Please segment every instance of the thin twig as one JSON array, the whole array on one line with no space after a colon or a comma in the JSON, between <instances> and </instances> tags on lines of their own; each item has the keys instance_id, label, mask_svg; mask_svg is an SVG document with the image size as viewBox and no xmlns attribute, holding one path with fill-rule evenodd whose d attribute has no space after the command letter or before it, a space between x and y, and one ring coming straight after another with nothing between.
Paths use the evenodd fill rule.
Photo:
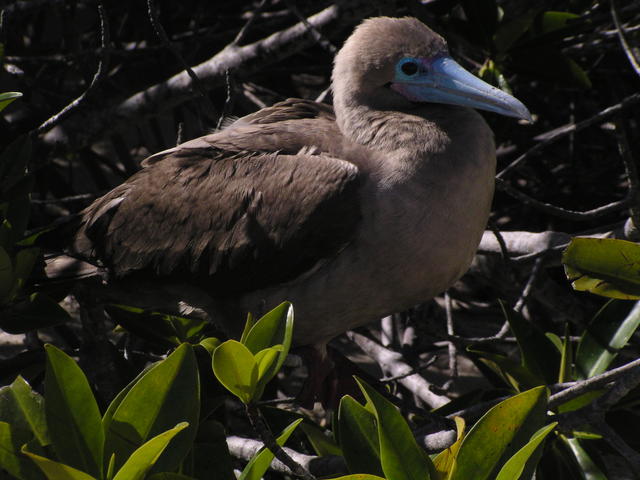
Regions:
<instances>
[{"instance_id":1,"label":"thin twig","mask_svg":"<svg viewBox=\"0 0 640 480\"><path fill-rule=\"evenodd\" d=\"M267 448L274 454L274 456L290 469L293 474L306 480L316 480L314 476L310 473L301 465L292 458L281 446L277 444L276 440L257 406L249 404L246 407L246 412L252 426L264 443Z\"/></svg>"},{"instance_id":2,"label":"thin twig","mask_svg":"<svg viewBox=\"0 0 640 480\"><path fill-rule=\"evenodd\" d=\"M448 365L450 374L450 378L444 388L448 389L454 379L458 377L457 350L455 343L450 341L448 347L448 354L449 360ZM447 323L447 334L454 337L455 333L452 310L452 301L448 292L445 292L444 299L445 297L445 308Z\"/></svg>"},{"instance_id":3,"label":"thin twig","mask_svg":"<svg viewBox=\"0 0 640 480\"><path fill-rule=\"evenodd\" d=\"M630 200L630 217L632 224L631 234L633 232L637 233L640 228L640 182L637 165L632 155L623 118L619 118L615 122L616 126L615 130L619 153L624 165L627 178L629 182L629 189L628 196Z\"/></svg>"},{"instance_id":4,"label":"thin twig","mask_svg":"<svg viewBox=\"0 0 640 480\"><path fill-rule=\"evenodd\" d=\"M531 207L557 217L575 221L589 221L622 210L630 205L631 201L629 196L621 200L599 207L586 211L577 211L569 210L544 202L535 199L516 189L500 178L496 177L496 187L514 198Z\"/></svg>"},{"instance_id":5,"label":"thin twig","mask_svg":"<svg viewBox=\"0 0 640 480\"><path fill-rule=\"evenodd\" d=\"M337 47L332 44L315 26L311 25L307 19L299 10L295 4L292 0L285 0L287 7L309 30L316 41L326 50L330 53L334 55L338 51Z\"/></svg>"},{"instance_id":6,"label":"thin twig","mask_svg":"<svg viewBox=\"0 0 640 480\"><path fill-rule=\"evenodd\" d=\"M572 386L561 391L553 395L549 398L549 408L552 409L564 403L585 393L602 387L630 372L636 370L640 371L640 359L617 368L608 371L602 374L595 376L583 381L578 382Z\"/></svg>"},{"instance_id":7,"label":"thin twig","mask_svg":"<svg viewBox=\"0 0 640 480\"><path fill-rule=\"evenodd\" d=\"M253 8L247 21L243 27L240 30L234 39L231 43L231 45L237 46L243 41L247 34L250 28L258 17L260 13L266 4L266 0L261 0L260 4L257 7Z\"/></svg>"},{"instance_id":8,"label":"thin twig","mask_svg":"<svg viewBox=\"0 0 640 480\"><path fill-rule=\"evenodd\" d=\"M178 60L191 79L194 87L203 100L205 109L213 114L216 110L204 89L197 75L184 59L178 50L168 37L161 23L159 22L157 9L155 7L154 0L147 0L148 14L150 22L156 33L161 40L164 46L170 50Z\"/></svg>"},{"instance_id":9,"label":"thin twig","mask_svg":"<svg viewBox=\"0 0 640 480\"><path fill-rule=\"evenodd\" d=\"M57 144L62 141L80 148L89 145L98 139L112 134L114 130L126 128L146 117L181 104L194 98L191 77L183 71L168 79L136 93L117 105L97 108L66 120L58 131L49 133L42 138L46 144ZM265 66L286 58L314 43L305 24L299 23L241 47L226 48L193 68L207 90L223 84L226 70L234 71L241 70L244 76L263 70ZM343 0L337 4L333 4L307 19L315 28L322 28L327 25L337 28L368 15L373 11L375 3L360 0Z\"/></svg>"},{"instance_id":10,"label":"thin twig","mask_svg":"<svg viewBox=\"0 0 640 480\"><path fill-rule=\"evenodd\" d=\"M502 179L522 163L541 151L548 146L575 132L577 132L596 124L600 123L626 109L640 102L640 93L634 93L616 104L606 108L589 118L577 123L572 123L565 125L546 133L540 142L519 157L497 174L496 178Z\"/></svg>"},{"instance_id":11,"label":"thin twig","mask_svg":"<svg viewBox=\"0 0 640 480\"><path fill-rule=\"evenodd\" d=\"M535 261L526 284L521 293L514 307L514 311L520 313L526 304L527 299L528 299L534 284L537 278L543 263L543 257L538 257Z\"/></svg>"},{"instance_id":12,"label":"thin twig","mask_svg":"<svg viewBox=\"0 0 640 480\"><path fill-rule=\"evenodd\" d=\"M102 78L107 68L109 56L109 52L106 48L109 42L109 31L108 18L102 2L98 2L98 12L100 20L101 38L101 45L102 49L97 69L93 77L91 82L85 91L56 114L52 116L34 130L30 132L30 136L36 136L48 131L65 119L70 113L78 108L86 99L88 95L96 86Z\"/></svg>"},{"instance_id":13,"label":"thin twig","mask_svg":"<svg viewBox=\"0 0 640 480\"><path fill-rule=\"evenodd\" d=\"M229 111L232 99L232 89L231 84L230 73L228 69L225 72L226 96L225 101L222 112L219 117L216 127L216 130L220 130L226 117L228 111Z\"/></svg>"},{"instance_id":14,"label":"thin twig","mask_svg":"<svg viewBox=\"0 0 640 480\"><path fill-rule=\"evenodd\" d=\"M615 0L610 0L611 15L615 26L620 43L631 65L637 74L640 76L640 63L636 57L631 47L628 42L624 29L621 24L619 18L617 6Z\"/></svg>"}]
</instances>

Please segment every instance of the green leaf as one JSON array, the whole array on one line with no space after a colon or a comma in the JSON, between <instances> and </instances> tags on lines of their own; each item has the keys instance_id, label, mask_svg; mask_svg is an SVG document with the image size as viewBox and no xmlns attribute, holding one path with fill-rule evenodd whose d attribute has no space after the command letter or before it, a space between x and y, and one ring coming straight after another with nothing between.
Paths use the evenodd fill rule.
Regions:
<instances>
[{"instance_id":1,"label":"green leaf","mask_svg":"<svg viewBox=\"0 0 640 480\"><path fill-rule=\"evenodd\" d=\"M11 385L0 388L0 466L19 479L39 479L44 477L35 465L21 453L21 447L27 443L37 442L36 446L42 447L50 444L46 423L44 408L44 399L38 393L33 391L22 377L18 376Z\"/></svg>"},{"instance_id":2,"label":"green leaf","mask_svg":"<svg viewBox=\"0 0 640 480\"><path fill-rule=\"evenodd\" d=\"M581 338L576 351L576 373L578 379L586 379L605 372L609 367L621 349L625 346L640 324L640 302L635 303L629 312L628 307L628 302L611 301L601 308L590 323Z\"/></svg>"},{"instance_id":3,"label":"green leaf","mask_svg":"<svg viewBox=\"0 0 640 480\"><path fill-rule=\"evenodd\" d=\"M258 380L258 367L253 355L246 346L234 340L228 340L220 345L214 352L212 359L212 365L215 376L220 382L224 386L246 404L250 403L253 399Z\"/></svg>"},{"instance_id":4,"label":"green leaf","mask_svg":"<svg viewBox=\"0 0 640 480\"><path fill-rule=\"evenodd\" d=\"M310 423L303 423L299 428L305 433L317 456L326 456L330 455L341 456L343 455L341 448L333 441L332 435L328 435L320 428L314 424Z\"/></svg>"},{"instance_id":5,"label":"green leaf","mask_svg":"<svg viewBox=\"0 0 640 480\"><path fill-rule=\"evenodd\" d=\"M518 480L521 476L527 463L538 447L549 433L554 429L558 422L553 422L537 431L528 443L519 450L504 464L495 480Z\"/></svg>"},{"instance_id":6,"label":"green leaf","mask_svg":"<svg viewBox=\"0 0 640 480\"><path fill-rule=\"evenodd\" d=\"M291 344L293 332L294 315L293 308L290 302L284 302L266 314L261 318L252 326L243 343L254 356L259 352L275 345L282 345L282 349L279 353L276 362L272 364L268 371L264 373L265 383L275 376L280 369L289 351Z\"/></svg>"},{"instance_id":7,"label":"green leaf","mask_svg":"<svg viewBox=\"0 0 640 480\"><path fill-rule=\"evenodd\" d=\"M215 350L221 343L219 339L214 337L209 337L200 341L199 345L203 347L209 354L210 355L212 355Z\"/></svg>"},{"instance_id":8,"label":"green leaf","mask_svg":"<svg viewBox=\"0 0 640 480\"><path fill-rule=\"evenodd\" d=\"M575 438L568 438L561 436L565 443L569 448L574 456L575 459L579 466L581 475L584 480L608 480L604 473L600 470L580 444L579 440Z\"/></svg>"},{"instance_id":9,"label":"green leaf","mask_svg":"<svg viewBox=\"0 0 640 480\"><path fill-rule=\"evenodd\" d=\"M11 291L14 283L13 278L13 264L11 258L5 249L0 245L0 303L9 300L7 297Z\"/></svg>"},{"instance_id":10,"label":"green leaf","mask_svg":"<svg viewBox=\"0 0 640 480\"><path fill-rule=\"evenodd\" d=\"M503 313L507 320L516 338L521 353L522 363L523 367L543 382L530 386L536 386L542 384L552 384L557 380L558 370L560 362L560 356L553 344L545 335L545 334L534 325L526 320L516 312L509 310L502 301L500 303Z\"/></svg>"},{"instance_id":11,"label":"green leaf","mask_svg":"<svg viewBox=\"0 0 640 480\"><path fill-rule=\"evenodd\" d=\"M241 343L245 344L246 342L247 337L253 326L255 325L256 321L251 313L252 312L248 312L247 317L243 331L240 341Z\"/></svg>"},{"instance_id":12,"label":"green leaf","mask_svg":"<svg viewBox=\"0 0 640 480\"><path fill-rule=\"evenodd\" d=\"M587 392L559 405L557 409L558 413L564 413L581 409L582 408L593 403L596 399L603 395L607 391L604 389L600 389Z\"/></svg>"},{"instance_id":13,"label":"green leaf","mask_svg":"<svg viewBox=\"0 0 640 480\"><path fill-rule=\"evenodd\" d=\"M190 425L186 422L181 422L173 428L152 438L135 450L115 476L113 480L142 480L145 476L156 463L172 439L181 431Z\"/></svg>"},{"instance_id":14,"label":"green leaf","mask_svg":"<svg viewBox=\"0 0 640 480\"><path fill-rule=\"evenodd\" d=\"M434 458L434 467L437 476L435 480L445 480L449 474L454 470L456 462L456 458L458 454L462 441L464 437L465 423L464 419L460 417L454 417L457 433L457 439L452 445L441 452Z\"/></svg>"},{"instance_id":15,"label":"green leaf","mask_svg":"<svg viewBox=\"0 0 640 480\"><path fill-rule=\"evenodd\" d=\"M375 415L368 410L349 395L345 395L341 399L338 412L338 422L340 445L346 462L350 472L359 473L366 473L383 476L382 467L380 461L380 450Z\"/></svg>"},{"instance_id":16,"label":"green leaf","mask_svg":"<svg viewBox=\"0 0 640 480\"><path fill-rule=\"evenodd\" d=\"M22 288L29 277L37 260L40 253L40 248L24 248L17 251L15 258L15 267L14 274L15 280L19 282L19 288Z\"/></svg>"},{"instance_id":17,"label":"green leaf","mask_svg":"<svg viewBox=\"0 0 640 480\"><path fill-rule=\"evenodd\" d=\"M0 421L5 421L11 424L15 428L30 432L32 436L36 439L41 446L49 445L50 441L47 428L44 407L44 400L42 396L36 392L32 390L28 383L19 375L11 385L0 388Z\"/></svg>"},{"instance_id":18,"label":"green leaf","mask_svg":"<svg viewBox=\"0 0 640 480\"><path fill-rule=\"evenodd\" d=\"M221 423L214 420L208 420L201 423L198 429L198 433L191 454L184 463L192 467L189 469L184 468L184 472L198 479L214 478L217 480L236 480L233 470L233 461L230 454L226 440L226 435L224 427Z\"/></svg>"},{"instance_id":19,"label":"green leaf","mask_svg":"<svg viewBox=\"0 0 640 480\"><path fill-rule=\"evenodd\" d=\"M256 399L260 398L266 385L277 372L272 370L279 356L282 351L282 345L277 345L263 350L262 350L255 355L255 359L258 369L258 382L256 387L256 391L254 395Z\"/></svg>"},{"instance_id":20,"label":"green leaf","mask_svg":"<svg viewBox=\"0 0 640 480\"><path fill-rule=\"evenodd\" d=\"M606 297L622 299L640 299L640 245L629 241L613 239L574 238L563 254L562 261L565 267L565 272L574 289L589 292Z\"/></svg>"},{"instance_id":21,"label":"green leaf","mask_svg":"<svg viewBox=\"0 0 640 480\"><path fill-rule=\"evenodd\" d=\"M151 475L146 478L149 480L196 480L196 478L185 475L177 473L165 472L161 472L163 473L158 473ZM211 478L217 478L216 476Z\"/></svg>"},{"instance_id":22,"label":"green leaf","mask_svg":"<svg viewBox=\"0 0 640 480\"><path fill-rule=\"evenodd\" d=\"M0 327L8 333L17 334L60 324L70 320L69 314L60 305L44 294L39 292L35 292L25 299L14 303L2 311L2 318L0 321Z\"/></svg>"},{"instance_id":23,"label":"green leaf","mask_svg":"<svg viewBox=\"0 0 640 480\"><path fill-rule=\"evenodd\" d=\"M516 395L500 403L491 409L477 422L464 439L460 447L455 468L449 480L483 480L494 477L500 466L529 441L530 437L543 425L546 419L547 401L548 392L546 388L541 386Z\"/></svg>"},{"instance_id":24,"label":"green leaf","mask_svg":"<svg viewBox=\"0 0 640 480\"><path fill-rule=\"evenodd\" d=\"M381 465L386 478L397 480L428 480L430 476L430 460L418 445L408 425L396 407L362 380L356 379L361 390L374 409L377 422Z\"/></svg>"},{"instance_id":25,"label":"green leaf","mask_svg":"<svg viewBox=\"0 0 640 480\"><path fill-rule=\"evenodd\" d=\"M21 447L32 438L31 432L20 429L4 421L0 421L0 474L4 470L14 477L23 480L35 480L43 478L43 476L38 468L22 454Z\"/></svg>"},{"instance_id":26,"label":"green leaf","mask_svg":"<svg viewBox=\"0 0 640 480\"><path fill-rule=\"evenodd\" d=\"M170 429L181 422L187 422L190 426L173 440L172 447L165 452L157 463L157 471L170 471L178 466L190 449L197 432L200 403L200 385L195 356L192 347L188 344L182 344L171 355L148 370L132 385L126 387L126 395L117 397L107 411L103 420L103 427L106 434L105 451L105 458L109 458L112 453L116 454L115 466L117 471L132 453L150 439Z\"/></svg>"},{"instance_id":27,"label":"green leaf","mask_svg":"<svg viewBox=\"0 0 640 480\"><path fill-rule=\"evenodd\" d=\"M42 471L49 480L94 480L96 478L72 467L49 459L30 452L28 452L23 449L23 453L29 457Z\"/></svg>"},{"instance_id":28,"label":"green leaf","mask_svg":"<svg viewBox=\"0 0 640 480\"><path fill-rule=\"evenodd\" d=\"M362 474L352 474L334 478L329 480L387 480L382 477L381 477L374 475L368 474L364 474L360 473Z\"/></svg>"},{"instance_id":29,"label":"green leaf","mask_svg":"<svg viewBox=\"0 0 640 480\"><path fill-rule=\"evenodd\" d=\"M202 338L202 333L209 323L203 320L186 318L162 313L122 304L111 304L106 306L107 311L117 323L127 330L143 338L152 340L167 346L175 346L185 342L198 343Z\"/></svg>"},{"instance_id":30,"label":"green leaf","mask_svg":"<svg viewBox=\"0 0 640 480\"><path fill-rule=\"evenodd\" d=\"M479 356L479 360L490 368L504 379L505 383L512 386L516 390L520 391L544 384L544 380L539 377L524 367L517 361L504 355L468 347L467 350Z\"/></svg>"},{"instance_id":31,"label":"green leaf","mask_svg":"<svg viewBox=\"0 0 640 480\"><path fill-rule=\"evenodd\" d=\"M243 470L238 480L261 480L269 467L275 455L268 448L263 448L252 458ZM302 419L297 419L285 428L282 432L276 439L276 443L281 446L283 446L299 424L304 420Z\"/></svg>"},{"instance_id":32,"label":"green leaf","mask_svg":"<svg viewBox=\"0 0 640 480\"><path fill-rule=\"evenodd\" d=\"M15 140L4 150L0 156L0 199L6 200L5 194L13 188L15 184L22 180L26 174L26 168L31 156L31 148L32 144L30 136L26 134L20 136Z\"/></svg>"},{"instance_id":33,"label":"green leaf","mask_svg":"<svg viewBox=\"0 0 640 480\"><path fill-rule=\"evenodd\" d=\"M467 21L464 32L472 35L472 40L487 46L491 46L491 39L497 27L499 14L497 5L495 0L464 0L461 2Z\"/></svg>"},{"instance_id":34,"label":"green leaf","mask_svg":"<svg viewBox=\"0 0 640 480\"><path fill-rule=\"evenodd\" d=\"M566 27L569 22L580 18L580 16L574 13L557 11L545 11L541 17L541 27L542 33L549 33Z\"/></svg>"},{"instance_id":35,"label":"green leaf","mask_svg":"<svg viewBox=\"0 0 640 480\"><path fill-rule=\"evenodd\" d=\"M0 111L1 111L5 108L11 103L18 98L22 97L22 93L18 92L6 92L0 94Z\"/></svg>"},{"instance_id":36,"label":"green leaf","mask_svg":"<svg viewBox=\"0 0 640 480\"><path fill-rule=\"evenodd\" d=\"M498 52L507 52L517 40L521 38L530 28L536 16L537 16L541 8L533 8L522 14L517 16L513 20L506 22L499 26L494 36L494 43Z\"/></svg>"},{"instance_id":37,"label":"green leaf","mask_svg":"<svg viewBox=\"0 0 640 480\"><path fill-rule=\"evenodd\" d=\"M101 477L104 440L100 412L86 377L75 361L53 345L46 345L46 358L45 391L46 397L45 408L48 431L58 458L64 463L96 477Z\"/></svg>"},{"instance_id":38,"label":"green leaf","mask_svg":"<svg viewBox=\"0 0 640 480\"><path fill-rule=\"evenodd\" d=\"M573 363L573 349L571 344L570 335L569 324L565 324L565 333L561 348L561 357L558 378L558 382L562 383L573 379L572 371Z\"/></svg>"}]
</instances>

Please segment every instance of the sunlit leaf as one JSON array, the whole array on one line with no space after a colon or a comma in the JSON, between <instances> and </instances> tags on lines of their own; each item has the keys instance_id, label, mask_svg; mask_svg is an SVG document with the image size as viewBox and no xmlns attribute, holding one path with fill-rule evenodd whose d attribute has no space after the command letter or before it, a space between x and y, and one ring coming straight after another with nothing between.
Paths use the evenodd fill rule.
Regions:
<instances>
[{"instance_id":1,"label":"sunlit leaf","mask_svg":"<svg viewBox=\"0 0 640 480\"><path fill-rule=\"evenodd\" d=\"M33 436L29 430L21 429L14 424L10 424L4 421L0 421L0 469L0 478L3 470L7 472L14 477L23 480L37 480L44 478L42 474L32 461L25 457L21 450L22 446L28 442Z\"/></svg>"},{"instance_id":2,"label":"sunlit leaf","mask_svg":"<svg viewBox=\"0 0 640 480\"><path fill-rule=\"evenodd\" d=\"M561 436L565 443L569 448L573 455L581 471L582 477L586 480L608 480L607 478L597 465L596 465L588 454L580 444L579 440L575 438L568 438Z\"/></svg>"},{"instance_id":3,"label":"sunlit leaf","mask_svg":"<svg viewBox=\"0 0 640 480\"><path fill-rule=\"evenodd\" d=\"M245 404L250 403L253 399L258 380L258 367L253 355L246 346L241 343L234 340L228 340L216 348L212 357L212 365L215 376L229 391L235 395Z\"/></svg>"},{"instance_id":4,"label":"sunlit leaf","mask_svg":"<svg viewBox=\"0 0 640 480\"><path fill-rule=\"evenodd\" d=\"M190 449L197 432L200 403L200 387L196 361L192 347L188 344L182 344L169 356L142 374L136 382L126 388L126 394L115 399L105 415L103 425L106 434L105 451L105 458L109 458L112 453L116 454L115 467L117 471L134 451L152 438L170 429L182 422L188 422L189 426L173 440L171 445L157 462L157 471L172 470L178 466Z\"/></svg>"},{"instance_id":5,"label":"sunlit leaf","mask_svg":"<svg viewBox=\"0 0 640 480\"><path fill-rule=\"evenodd\" d=\"M42 471L44 473L48 480L95 480L96 477L94 477L84 472L67 465L41 456L27 451L23 450L24 455L28 456Z\"/></svg>"},{"instance_id":6,"label":"sunlit leaf","mask_svg":"<svg viewBox=\"0 0 640 480\"><path fill-rule=\"evenodd\" d=\"M124 464L118 471L113 480L142 480L145 476L156 463L172 439L181 431L190 425L186 422L181 422L173 428L150 439L134 451Z\"/></svg>"},{"instance_id":7,"label":"sunlit leaf","mask_svg":"<svg viewBox=\"0 0 640 480\"><path fill-rule=\"evenodd\" d=\"M281 345L282 349L279 353L275 362L271 364L269 369L262 374L260 378L264 378L264 383L268 382L280 369L289 351L291 344L293 332L294 315L293 308L290 302L284 302L263 316L252 326L243 343L248 349L254 355L263 350L276 345Z\"/></svg>"},{"instance_id":8,"label":"sunlit leaf","mask_svg":"<svg viewBox=\"0 0 640 480\"><path fill-rule=\"evenodd\" d=\"M574 238L563 254L562 261L565 267L565 272L574 289L584 291L612 298L625 299L640 299L640 245L629 241L614 239Z\"/></svg>"},{"instance_id":9,"label":"sunlit leaf","mask_svg":"<svg viewBox=\"0 0 640 480\"><path fill-rule=\"evenodd\" d=\"M380 450L380 460L385 477L394 480L426 480L430 478L430 461L418 445L408 425L396 407L371 387L361 380L357 379L358 384L364 395L374 408L377 421L378 435Z\"/></svg>"},{"instance_id":10,"label":"sunlit leaf","mask_svg":"<svg viewBox=\"0 0 640 480\"><path fill-rule=\"evenodd\" d=\"M22 93L18 92L6 92L4 93L0 93L0 111L4 110L8 105L18 98L22 97Z\"/></svg>"},{"instance_id":11,"label":"sunlit leaf","mask_svg":"<svg viewBox=\"0 0 640 480\"><path fill-rule=\"evenodd\" d=\"M464 438L457 456L456 466L449 480L485 480L494 477L504 463L517 451L525 445L536 431L544 425L546 418L548 392L545 387L537 387L509 398L500 403L488 411L474 426Z\"/></svg>"},{"instance_id":12,"label":"sunlit leaf","mask_svg":"<svg viewBox=\"0 0 640 480\"><path fill-rule=\"evenodd\" d=\"M99 409L86 377L75 361L53 345L46 345L45 404L46 417L49 434L58 457L63 463L99 478L102 468L104 437Z\"/></svg>"},{"instance_id":13,"label":"sunlit leaf","mask_svg":"<svg viewBox=\"0 0 640 480\"><path fill-rule=\"evenodd\" d=\"M640 302L635 303L629 312L628 307L628 302L612 301L601 308L590 323L580 339L576 353L576 372L578 379L585 379L605 372L620 351L627 343L640 325Z\"/></svg>"},{"instance_id":14,"label":"sunlit leaf","mask_svg":"<svg viewBox=\"0 0 640 480\"><path fill-rule=\"evenodd\" d=\"M532 436L531 440L513 455L504 465L495 480L518 480L521 476L527 463L536 450L549 433L554 429L558 422L554 422L540 429Z\"/></svg>"},{"instance_id":15,"label":"sunlit leaf","mask_svg":"<svg viewBox=\"0 0 640 480\"><path fill-rule=\"evenodd\" d=\"M338 412L338 423L340 444L346 462L350 472L366 473L383 476L382 467L380 461L380 449L375 415L368 410L349 395L345 395L341 399Z\"/></svg>"}]
</instances>

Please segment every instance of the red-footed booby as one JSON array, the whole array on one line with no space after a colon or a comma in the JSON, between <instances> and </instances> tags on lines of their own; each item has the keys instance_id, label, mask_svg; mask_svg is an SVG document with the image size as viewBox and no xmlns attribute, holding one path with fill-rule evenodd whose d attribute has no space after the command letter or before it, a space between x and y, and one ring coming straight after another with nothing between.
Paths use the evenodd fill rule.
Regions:
<instances>
[{"instance_id":1,"label":"red-footed booby","mask_svg":"<svg viewBox=\"0 0 640 480\"><path fill-rule=\"evenodd\" d=\"M336 56L333 73L334 106L292 98L237 120L228 127L148 157L139 172L96 201L83 212L83 224L76 237L75 250L102 263L110 273L110 283L131 295L127 301L141 306L185 314L194 310L211 317L233 334L241 331L247 311L259 316L284 300L292 301L296 314L294 343L321 347L338 334L427 300L450 287L468 268L486 225L494 190L495 150L492 131L474 108L518 118L531 119L523 103L468 73L450 57L444 40L415 18L370 18L357 27Z\"/></svg>"}]
</instances>

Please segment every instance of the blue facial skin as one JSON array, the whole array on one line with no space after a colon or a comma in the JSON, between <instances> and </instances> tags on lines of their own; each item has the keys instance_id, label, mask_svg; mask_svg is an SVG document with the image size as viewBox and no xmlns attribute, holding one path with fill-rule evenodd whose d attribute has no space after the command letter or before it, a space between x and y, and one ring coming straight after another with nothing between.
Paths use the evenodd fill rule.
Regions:
<instances>
[{"instance_id":1,"label":"blue facial skin","mask_svg":"<svg viewBox=\"0 0 640 480\"><path fill-rule=\"evenodd\" d=\"M411 101L450 104L485 110L512 117L523 119L531 122L532 118L527 108L516 98L488 84L464 69L448 55L439 55L432 58L422 58L404 57L396 63L395 77L390 87Z\"/></svg>"}]
</instances>

